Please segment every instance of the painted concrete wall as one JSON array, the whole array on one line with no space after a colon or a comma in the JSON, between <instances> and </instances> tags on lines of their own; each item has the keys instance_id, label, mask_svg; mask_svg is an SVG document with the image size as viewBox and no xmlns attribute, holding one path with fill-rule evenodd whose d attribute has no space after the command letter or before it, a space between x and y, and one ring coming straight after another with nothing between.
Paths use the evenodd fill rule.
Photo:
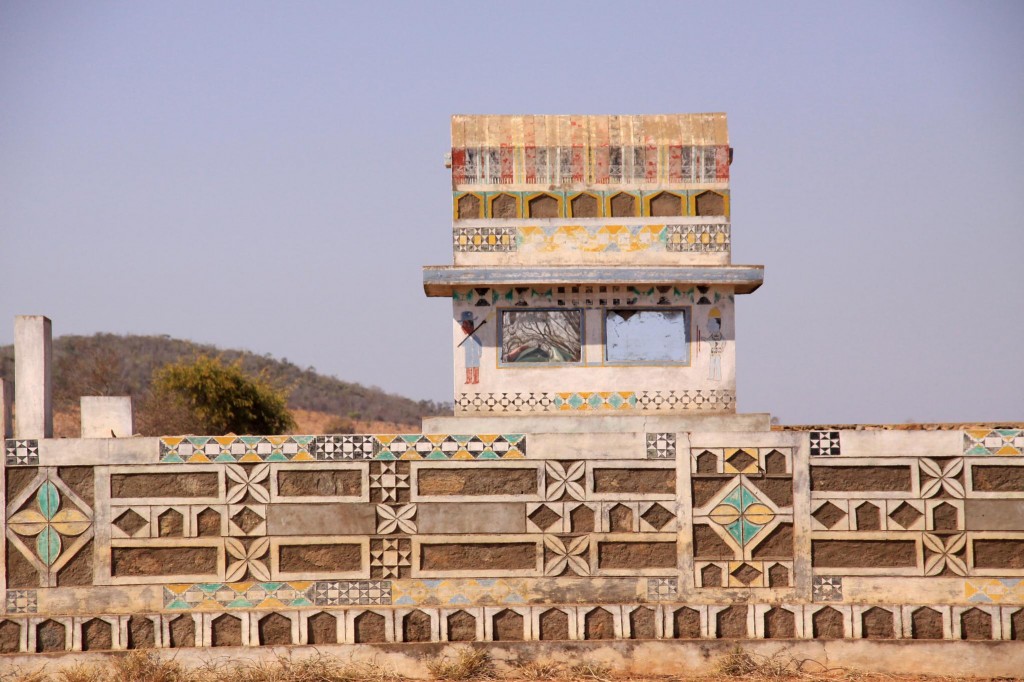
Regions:
<instances>
[{"instance_id":1,"label":"painted concrete wall","mask_svg":"<svg viewBox=\"0 0 1024 682\"><path fill-rule=\"evenodd\" d=\"M687 286L569 287L525 287L501 290L477 288L456 292L453 302L454 379L456 413L476 412L507 413L519 412L596 413L608 410L627 412L735 412L735 337L733 296L728 288ZM612 309L637 310L680 310L687 316L688 357L685 362L618 363L607 360L605 311ZM583 348L578 362L503 362L501 338L506 335L505 314L528 310L582 310ZM476 331L467 335L465 323L470 321Z\"/></svg>"}]
</instances>

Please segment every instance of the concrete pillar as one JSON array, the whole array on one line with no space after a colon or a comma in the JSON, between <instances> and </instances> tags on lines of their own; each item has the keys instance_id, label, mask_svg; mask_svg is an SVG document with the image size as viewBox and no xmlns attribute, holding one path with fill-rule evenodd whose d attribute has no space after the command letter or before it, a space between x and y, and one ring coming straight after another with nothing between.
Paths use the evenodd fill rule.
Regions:
<instances>
[{"instance_id":1,"label":"concrete pillar","mask_svg":"<svg viewBox=\"0 0 1024 682\"><path fill-rule=\"evenodd\" d=\"M7 379L0 378L0 439L14 438L12 406L13 402L12 385Z\"/></svg>"},{"instance_id":2,"label":"concrete pillar","mask_svg":"<svg viewBox=\"0 0 1024 682\"><path fill-rule=\"evenodd\" d=\"M84 396L80 398L81 414L81 438L96 438L129 437L133 435L133 422L131 400L130 396Z\"/></svg>"},{"instance_id":3,"label":"concrete pillar","mask_svg":"<svg viewBox=\"0 0 1024 682\"><path fill-rule=\"evenodd\" d=\"M51 321L43 316L15 316L15 396L16 412L15 427L16 437L20 439L52 438L53 432L52 391L51 371L52 341Z\"/></svg>"}]
</instances>

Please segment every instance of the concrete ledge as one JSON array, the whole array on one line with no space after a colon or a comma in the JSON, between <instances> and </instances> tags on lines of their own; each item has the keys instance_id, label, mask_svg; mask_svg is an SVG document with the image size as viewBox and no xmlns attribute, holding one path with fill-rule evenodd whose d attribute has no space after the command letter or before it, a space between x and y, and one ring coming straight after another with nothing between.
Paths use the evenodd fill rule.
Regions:
<instances>
[{"instance_id":1,"label":"concrete ledge","mask_svg":"<svg viewBox=\"0 0 1024 682\"><path fill-rule=\"evenodd\" d=\"M611 415L599 413L589 414L547 414L543 415L486 413L477 415L428 417L422 420L423 433L492 433L499 424L498 432L506 433L542 434L546 433L691 432L697 431L760 432L762 437L769 434L770 415L766 413L705 415Z\"/></svg>"},{"instance_id":2,"label":"concrete ledge","mask_svg":"<svg viewBox=\"0 0 1024 682\"><path fill-rule=\"evenodd\" d=\"M684 284L733 285L738 294L752 293L764 282L764 267L757 265L733 265L726 266L665 267L661 266L627 267L479 267L427 266L423 268L424 290L428 296L451 296L454 288L477 286L496 287L500 286L559 285L570 283L606 285L653 284Z\"/></svg>"}]
</instances>

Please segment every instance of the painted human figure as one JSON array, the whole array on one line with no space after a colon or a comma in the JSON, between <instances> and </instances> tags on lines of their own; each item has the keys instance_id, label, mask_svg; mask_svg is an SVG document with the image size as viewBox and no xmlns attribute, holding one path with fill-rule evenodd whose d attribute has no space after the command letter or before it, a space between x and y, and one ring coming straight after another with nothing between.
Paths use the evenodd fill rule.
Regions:
<instances>
[{"instance_id":1,"label":"painted human figure","mask_svg":"<svg viewBox=\"0 0 1024 682\"><path fill-rule=\"evenodd\" d=\"M460 318L462 331L466 336L460 344L464 350L466 377L465 384L479 384L480 363L482 350L482 343L476 333L479 328L475 323L475 319L472 311L463 311Z\"/></svg>"},{"instance_id":2,"label":"painted human figure","mask_svg":"<svg viewBox=\"0 0 1024 682\"><path fill-rule=\"evenodd\" d=\"M721 360L724 349L724 339L721 329L722 323L721 314L718 308L714 307L709 312L707 325L708 331L708 341L710 353L710 359L708 379L714 381L719 381L722 379Z\"/></svg>"}]
</instances>

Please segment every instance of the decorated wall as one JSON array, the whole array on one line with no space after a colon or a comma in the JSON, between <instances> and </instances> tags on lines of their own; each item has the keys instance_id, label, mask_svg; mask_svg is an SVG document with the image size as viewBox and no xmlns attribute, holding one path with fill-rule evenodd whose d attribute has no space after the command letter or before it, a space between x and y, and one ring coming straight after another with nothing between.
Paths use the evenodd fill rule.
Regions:
<instances>
[{"instance_id":1,"label":"decorated wall","mask_svg":"<svg viewBox=\"0 0 1024 682\"><path fill-rule=\"evenodd\" d=\"M605 433L597 450L567 448L575 434L441 434L260 437L199 437L5 441L3 596L0 649L4 653L166 647L380 642L734 638L1024 640L1024 431L893 431Z\"/></svg>"}]
</instances>

